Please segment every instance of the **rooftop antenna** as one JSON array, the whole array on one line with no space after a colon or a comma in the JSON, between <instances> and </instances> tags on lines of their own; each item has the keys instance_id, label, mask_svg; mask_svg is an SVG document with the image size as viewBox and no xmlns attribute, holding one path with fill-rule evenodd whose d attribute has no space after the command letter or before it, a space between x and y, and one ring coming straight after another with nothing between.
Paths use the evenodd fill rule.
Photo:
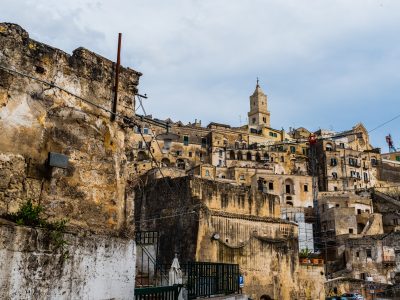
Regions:
<instances>
[{"instance_id":1,"label":"rooftop antenna","mask_svg":"<svg viewBox=\"0 0 400 300\"><path fill-rule=\"evenodd\" d=\"M388 134L386 137L386 141L388 145L389 149L389 153L396 152L397 150L394 146L393 140L391 136L391 134Z\"/></svg>"}]
</instances>

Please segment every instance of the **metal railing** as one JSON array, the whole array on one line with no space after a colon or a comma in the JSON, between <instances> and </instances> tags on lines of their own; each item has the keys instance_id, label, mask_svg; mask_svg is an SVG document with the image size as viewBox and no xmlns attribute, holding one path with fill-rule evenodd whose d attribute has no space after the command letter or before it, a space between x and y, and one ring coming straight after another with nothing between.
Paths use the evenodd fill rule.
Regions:
<instances>
[{"instance_id":1,"label":"metal railing","mask_svg":"<svg viewBox=\"0 0 400 300\"><path fill-rule=\"evenodd\" d=\"M181 290L182 286L183 285L173 285L173 286L151 287L143 288L139 288L135 289L135 300L178 300L179 294Z\"/></svg>"},{"instance_id":2,"label":"metal railing","mask_svg":"<svg viewBox=\"0 0 400 300\"><path fill-rule=\"evenodd\" d=\"M230 294L234 294L239 292L239 265L235 264L214 263L206 262L189 262L186 267L187 269L187 279L188 299L194 299L198 297L209 297L213 295Z\"/></svg>"}]
</instances>

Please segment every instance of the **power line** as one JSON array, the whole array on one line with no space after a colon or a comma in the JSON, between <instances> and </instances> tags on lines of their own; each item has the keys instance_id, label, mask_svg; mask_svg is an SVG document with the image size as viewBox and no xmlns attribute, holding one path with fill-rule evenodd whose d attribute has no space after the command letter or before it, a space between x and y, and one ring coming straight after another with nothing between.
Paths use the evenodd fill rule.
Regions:
<instances>
[{"instance_id":1,"label":"power line","mask_svg":"<svg viewBox=\"0 0 400 300\"><path fill-rule=\"evenodd\" d=\"M400 114L398 114L398 115L387 121L381 124L367 132L369 133L384 126L385 125L397 119L398 118L400 118Z\"/></svg>"}]
</instances>

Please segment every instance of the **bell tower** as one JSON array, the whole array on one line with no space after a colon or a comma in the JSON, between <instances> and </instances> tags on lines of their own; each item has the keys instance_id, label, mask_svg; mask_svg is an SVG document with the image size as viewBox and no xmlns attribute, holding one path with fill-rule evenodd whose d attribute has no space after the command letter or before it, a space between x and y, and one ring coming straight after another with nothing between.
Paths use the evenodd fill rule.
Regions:
<instances>
[{"instance_id":1,"label":"bell tower","mask_svg":"<svg viewBox=\"0 0 400 300\"><path fill-rule=\"evenodd\" d=\"M262 90L259 84L259 81L257 77L257 82L256 87L254 93L250 97L250 110L248 113L248 122L249 128L257 128L265 126L266 127L270 127L270 113L267 109L267 97Z\"/></svg>"}]
</instances>

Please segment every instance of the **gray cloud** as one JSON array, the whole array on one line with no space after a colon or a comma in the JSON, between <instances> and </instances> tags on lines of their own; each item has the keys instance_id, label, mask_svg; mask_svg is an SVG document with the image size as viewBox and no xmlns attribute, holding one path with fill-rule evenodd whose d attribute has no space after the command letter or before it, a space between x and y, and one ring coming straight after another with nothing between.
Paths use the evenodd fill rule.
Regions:
<instances>
[{"instance_id":1,"label":"gray cloud","mask_svg":"<svg viewBox=\"0 0 400 300\"><path fill-rule=\"evenodd\" d=\"M239 125L239 115L244 124L248 108L248 97L254 89L256 76L260 77L262 86L269 97L273 127L306 126L312 129L322 128L347 129L361 120L370 129L399 113L398 96L399 92L400 42L398 38L400 25L400 2L393 0L314 1L308 0L282 0L278 1L258 0L243 1L221 0L188 0L82 1L74 0L66 2L37 0L33 1L3 0L0 19L21 24L33 37L69 52L80 46L89 48L111 59L115 59L117 32L123 32L123 63L144 73L139 89L151 97L146 102L147 111L161 118L171 117L176 120L191 121L195 118L208 122L215 121ZM373 144L385 148L384 135L389 131L400 141L399 119L371 134Z\"/></svg>"}]
</instances>

